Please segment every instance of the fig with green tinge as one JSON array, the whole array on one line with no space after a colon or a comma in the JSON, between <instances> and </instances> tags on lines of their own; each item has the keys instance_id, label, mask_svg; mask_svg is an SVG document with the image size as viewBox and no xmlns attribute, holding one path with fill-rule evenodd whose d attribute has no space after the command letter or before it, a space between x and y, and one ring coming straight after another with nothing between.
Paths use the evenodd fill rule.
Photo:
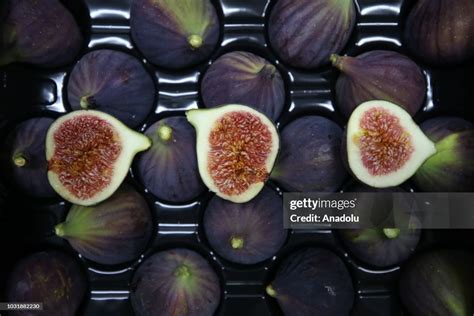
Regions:
<instances>
[{"instance_id":1,"label":"fig with green tinge","mask_svg":"<svg viewBox=\"0 0 474 316\"><path fill-rule=\"evenodd\" d=\"M140 61L123 52L106 49L102 49L88 53L82 57L73 69L69 78L67 88L68 101L73 110L88 109L95 109L112 115L131 127L135 127L143 121L152 110L155 96L155 87L152 79Z\"/></svg>"},{"instance_id":2,"label":"fig with green tinge","mask_svg":"<svg viewBox=\"0 0 474 316\"><path fill-rule=\"evenodd\" d=\"M111 196L118 188L128 173L132 160L136 153L148 149L152 144L146 136L132 130L112 116L102 112L91 110L79 110L66 114L55 121L49 128L46 139L46 158L48 162L48 180L55 191L65 199L74 204L87 206L99 203Z\"/></svg>"},{"instance_id":3,"label":"fig with green tinge","mask_svg":"<svg viewBox=\"0 0 474 316\"><path fill-rule=\"evenodd\" d=\"M399 287L401 300L407 311L412 315L449 316L468 316L474 314L474 257L472 253L460 250L436 250L415 256L411 261L402 268Z\"/></svg>"},{"instance_id":4,"label":"fig with green tinge","mask_svg":"<svg viewBox=\"0 0 474 316\"><path fill-rule=\"evenodd\" d=\"M345 153L349 168L353 175L361 182L373 187L384 188L398 186L413 176L420 166L430 157L436 153L435 144L427 137L413 120L409 113L399 106L389 102L380 100L376 100L363 103L354 110L349 120L346 130Z\"/></svg>"},{"instance_id":5,"label":"fig with green tinge","mask_svg":"<svg viewBox=\"0 0 474 316\"><path fill-rule=\"evenodd\" d=\"M40 198L46 198L53 197L57 194L49 184L47 176L48 167L45 155L45 142L47 131L54 120L46 117L34 118L22 122L8 135L1 153L2 169L6 177L20 190L27 195Z\"/></svg>"},{"instance_id":6,"label":"fig with green tinge","mask_svg":"<svg viewBox=\"0 0 474 316\"><path fill-rule=\"evenodd\" d=\"M197 153L199 170L201 177L208 188L222 198L237 203L244 203L255 197L263 188L273 167L279 148L279 140L277 131L271 120L263 114L247 106L234 104L211 109L190 110L186 114L188 120L195 128L197 132Z\"/></svg>"},{"instance_id":7,"label":"fig with green tinge","mask_svg":"<svg viewBox=\"0 0 474 316\"><path fill-rule=\"evenodd\" d=\"M345 116L349 117L353 110L360 104L367 101L376 100L385 100L399 105L409 112L413 116L421 109L426 95L426 81L423 72L417 64L407 57L396 52L377 50L365 53L355 57L331 55L331 61L334 66L338 68L341 72L336 84L336 96L338 108Z\"/></svg>"},{"instance_id":8,"label":"fig with green tinge","mask_svg":"<svg viewBox=\"0 0 474 316\"><path fill-rule=\"evenodd\" d=\"M178 248L159 252L146 259L136 271L131 284L131 303L137 316L159 316L163 315L198 316L213 316L220 302L221 292L218 276L209 263L202 256L195 252L187 249Z\"/></svg>"},{"instance_id":9,"label":"fig with green tinge","mask_svg":"<svg viewBox=\"0 0 474 316\"><path fill-rule=\"evenodd\" d=\"M281 133L281 151L278 157L271 175L271 179L276 181L280 185L287 191L304 192L334 192L342 185L347 175L347 173L343 165L340 152L342 139L342 129L335 123L323 117L317 116L307 116L296 119L288 125L284 127Z\"/></svg>"},{"instance_id":10,"label":"fig with green tinge","mask_svg":"<svg viewBox=\"0 0 474 316\"><path fill-rule=\"evenodd\" d=\"M470 0L418 0L409 14L406 24L404 33L405 41L411 52L427 63L443 65L448 64L462 63L474 57L474 2Z\"/></svg>"},{"instance_id":11,"label":"fig with green tinge","mask_svg":"<svg viewBox=\"0 0 474 316\"><path fill-rule=\"evenodd\" d=\"M437 153L431 157L422 165L413 178L416 185L423 191L436 192L455 192L474 191L474 124L463 119L454 117L439 117L427 121L421 124L421 128L426 134L436 145Z\"/></svg>"},{"instance_id":12,"label":"fig with green tinge","mask_svg":"<svg viewBox=\"0 0 474 316\"><path fill-rule=\"evenodd\" d=\"M1 4L0 11L5 10L5 16L0 23L0 66L16 62L23 62L45 67L56 67L65 65L73 61L80 51L83 41L80 29L71 13L67 10L59 0L8 0Z\"/></svg>"},{"instance_id":13,"label":"fig with green tinge","mask_svg":"<svg viewBox=\"0 0 474 316\"><path fill-rule=\"evenodd\" d=\"M124 263L135 259L142 253L151 237L152 231L152 217L147 203L143 197L131 187L123 184L109 199L94 206L89 207L73 205L69 211L66 220L55 227L56 235L66 239L74 249L84 257L95 262L108 265Z\"/></svg>"},{"instance_id":14,"label":"fig with green tinge","mask_svg":"<svg viewBox=\"0 0 474 316\"><path fill-rule=\"evenodd\" d=\"M79 263L69 256L58 251L49 250L32 254L21 260L16 264L8 279L6 287L6 299L8 302L23 303L43 303L43 309L30 312L20 311L14 311L8 315L60 316L71 315L77 315L79 307L86 295L87 287L87 280L86 275Z\"/></svg>"},{"instance_id":15,"label":"fig with green tinge","mask_svg":"<svg viewBox=\"0 0 474 316\"><path fill-rule=\"evenodd\" d=\"M219 21L216 10L210 0L132 0L130 20L132 38L139 49L148 60L155 64L166 68L175 69L185 68L201 62L210 57L218 42L220 29Z\"/></svg>"},{"instance_id":16,"label":"fig with green tinge","mask_svg":"<svg viewBox=\"0 0 474 316\"><path fill-rule=\"evenodd\" d=\"M276 298L285 316L311 316L315 315L336 316L348 316L351 310L354 299L354 291L352 281L349 273L343 261L331 251L321 248L305 248L292 254L282 262L278 269L275 277L271 284L267 286L266 291L269 296Z\"/></svg>"},{"instance_id":17,"label":"fig with green tinge","mask_svg":"<svg viewBox=\"0 0 474 316\"><path fill-rule=\"evenodd\" d=\"M349 39L356 22L356 10L353 0L342 0L338 1L330 0L279 0L270 12L268 28L270 44L280 58L291 66L308 69L316 68L329 63L330 54L341 52Z\"/></svg>"},{"instance_id":18,"label":"fig with green tinge","mask_svg":"<svg viewBox=\"0 0 474 316\"><path fill-rule=\"evenodd\" d=\"M283 80L279 71L275 66L265 59L250 52L236 51L224 55L219 58L213 63L205 74L201 86L201 91L203 100L206 107L214 107L226 104L243 104L251 107L263 113L273 120L277 120L283 109L285 101L285 89Z\"/></svg>"},{"instance_id":19,"label":"fig with green tinge","mask_svg":"<svg viewBox=\"0 0 474 316\"><path fill-rule=\"evenodd\" d=\"M160 199L172 202L184 202L192 200L205 191L205 187L199 176L198 166L196 152L196 137L194 129L187 121L185 117L167 117L153 124L145 131L145 135L151 139L152 143L151 149L139 156L138 163L138 174L145 187L152 193Z\"/></svg>"},{"instance_id":20,"label":"fig with green tinge","mask_svg":"<svg viewBox=\"0 0 474 316\"><path fill-rule=\"evenodd\" d=\"M283 227L283 206L281 197L275 192L268 188L264 188L254 199L249 202L242 204L237 204L221 199L218 197L213 197L206 208L204 215L203 223L205 234L212 248L221 256L230 261L243 264L254 264L268 259L276 254L286 240L287 232Z\"/></svg>"}]
</instances>

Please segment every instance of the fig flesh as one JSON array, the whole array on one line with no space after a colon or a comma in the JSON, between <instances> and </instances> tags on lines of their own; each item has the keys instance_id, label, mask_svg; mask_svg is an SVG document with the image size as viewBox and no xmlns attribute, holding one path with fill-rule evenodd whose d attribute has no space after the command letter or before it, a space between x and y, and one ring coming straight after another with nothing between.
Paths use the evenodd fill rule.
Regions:
<instances>
[{"instance_id":1,"label":"fig flesh","mask_svg":"<svg viewBox=\"0 0 474 316\"><path fill-rule=\"evenodd\" d=\"M115 118L105 113L91 110L80 110L66 114L55 121L49 128L46 139L46 158L48 162L48 180L55 191L65 199L74 204L85 206L96 204L110 197L118 188L128 173L132 160L136 153L148 149L151 144L147 137L130 129Z\"/></svg>"},{"instance_id":2,"label":"fig flesh","mask_svg":"<svg viewBox=\"0 0 474 316\"><path fill-rule=\"evenodd\" d=\"M6 289L6 298L8 302L28 303L35 302L39 302L43 303L43 310L31 312L19 311L15 311L8 315L60 316L69 315L76 315L81 304L86 295L87 287L87 281L86 276L80 265L72 258L67 255L57 251L48 250L30 255L18 262L8 278Z\"/></svg>"},{"instance_id":3,"label":"fig flesh","mask_svg":"<svg viewBox=\"0 0 474 316\"><path fill-rule=\"evenodd\" d=\"M195 252L187 249L177 248L156 253L147 259L143 263L137 270L133 278L131 286L131 300L133 308L137 316L154 316L169 315L192 316L213 316L220 302L221 292L218 276L208 262L202 256Z\"/></svg>"},{"instance_id":4,"label":"fig flesh","mask_svg":"<svg viewBox=\"0 0 474 316\"><path fill-rule=\"evenodd\" d=\"M356 21L356 10L353 0L342 0L338 1L328 0L279 0L270 13L268 28L270 44L280 58L291 66L308 69L313 69L328 63L331 54L340 52L348 42Z\"/></svg>"},{"instance_id":5,"label":"fig flesh","mask_svg":"<svg viewBox=\"0 0 474 316\"><path fill-rule=\"evenodd\" d=\"M399 287L401 300L410 315L455 316L465 316L474 314L474 257L471 253L460 250L446 250L442 249L424 253L414 257L409 263L402 268Z\"/></svg>"},{"instance_id":6,"label":"fig flesh","mask_svg":"<svg viewBox=\"0 0 474 316\"><path fill-rule=\"evenodd\" d=\"M205 74L201 86L201 90L202 96L205 106L210 108L226 104L243 104L251 107L263 113L273 120L277 120L283 109L285 101L285 89L283 80L279 71L275 66L265 59L250 52L236 51L224 55L219 58L213 63Z\"/></svg>"},{"instance_id":7,"label":"fig flesh","mask_svg":"<svg viewBox=\"0 0 474 316\"><path fill-rule=\"evenodd\" d=\"M426 134L436 145L437 153L426 161L415 174L413 179L418 188L424 191L435 192L465 192L474 191L474 124L463 119L454 117L439 117L427 121L421 124L421 128Z\"/></svg>"},{"instance_id":8,"label":"fig flesh","mask_svg":"<svg viewBox=\"0 0 474 316\"><path fill-rule=\"evenodd\" d=\"M347 175L347 173L343 165L340 152L342 140L342 129L335 123L323 117L317 116L307 116L296 119L288 125L284 127L281 133L281 151L278 157L271 175L271 179L274 180L287 191L302 192L334 192L342 185Z\"/></svg>"},{"instance_id":9,"label":"fig flesh","mask_svg":"<svg viewBox=\"0 0 474 316\"><path fill-rule=\"evenodd\" d=\"M274 125L265 115L249 107L242 105L226 105L219 108L191 110L186 113L188 121L195 127L197 134L197 154L199 171L202 179L208 188L222 198L237 203L245 203L255 197L263 188L273 167L279 148L279 141L278 134Z\"/></svg>"},{"instance_id":10,"label":"fig flesh","mask_svg":"<svg viewBox=\"0 0 474 316\"><path fill-rule=\"evenodd\" d=\"M358 180L372 187L383 188L397 186L409 179L427 159L436 153L436 148L433 142L427 137L404 109L390 102L378 100L363 103L356 108L349 119L346 131L346 145L347 159L350 170Z\"/></svg>"},{"instance_id":11,"label":"fig flesh","mask_svg":"<svg viewBox=\"0 0 474 316\"><path fill-rule=\"evenodd\" d=\"M354 291L352 281L349 272L341 259L331 251L321 248L305 248L294 253L283 261L278 270L275 278L266 289L267 294L272 297L276 298L285 316L308 316L317 315L338 316L349 315L354 301Z\"/></svg>"},{"instance_id":12,"label":"fig flesh","mask_svg":"<svg viewBox=\"0 0 474 316\"><path fill-rule=\"evenodd\" d=\"M217 44L220 30L219 21L215 8L209 0L132 0L130 20L132 37L138 48L148 60L159 66L172 69L182 69L200 63L210 56Z\"/></svg>"},{"instance_id":13,"label":"fig flesh","mask_svg":"<svg viewBox=\"0 0 474 316\"><path fill-rule=\"evenodd\" d=\"M199 176L198 166L196 152L196 136L193 128L184 117L168 117L157 122L152 125L145 131L145 135L151 139L152 145L150 149L139 157L138 162L138 173L141 180L147 189L158 198L166 201L178 203L192 200L205 191L205 187Z\"/></svg>"},{"instance_id":14,"label":"fig flesh","mask_svg":"<svg viewBox=\"0 0 474 316\"><path fill-rule=\"evenodd\" d=\"M141 123L152 110L154 99L154 82L139 60L123 52L106 49L102 49L88 53L82 57L73 69L68 80L67 91L69 104L73 110L88 109L95 109L110 114L131 127L135 127Z\"/></svg>"},{"instance_id":15,"label":"fig flesh","mask_svg":"<svg viewBox=\"0 0 474 316\"><path fill-rule=\"evenodd\" d=\"M66 239L74 249L84 257L97 263L110 265L128 262L136 258L142 253L151 237L152 231L152 217L147 203L143 197L131 187L127 185L122 185L109 199L94 206L87 207L74 205L70 209L65 222L56 225L55 229L56 235Z\"/></svg>"},{"instance_id":16,"label":"fig flesh","mask_svg":"<svg viewBox=\"0 0 474 316\"><path fill-rule=\"evenodd\" d=\"M40 198L47 198L56 196L56 193L49 184L47 176L48 165L45 156L45 142L47 131L54 120L46 117L34 118L22 122L14 128L14 129L7 137L1 154L2 158L2 168L9 179L13 182L14 186L24 193L30 196Z\"/></svg>"},{"instance_id":17,"label":"fig flesh","mask_svg":"<svg viewBox=\"0 0 474 316\"><path fill-rule=\"evenodd\" d=\"M212 248L221 256L230 261L242 264L254 264L268 259L276 254L286 240L287 232L283 227L283 206L281 197L275 192L268 188L264 188L254 199L249 202L242 204L237 204L221 199L216 196L212 198L207 207L204 214L203 225L206 236Z\"/></svg>"},{"instance_id":18,"label":"fig flesh","mask_svg":"<svg viewBox=\"0 0 474 316\"><path fill-rule=\"evenodd\" d=\"M459 0L455 1L447 0L418 0L409 14L406 24L404 33L405 41L411 52L427 63L441 65L462 63L474 57L474 2L470 0Z\"/></svg>"},{"instance_id":19,"label":"fig flesh","mask_svg":"<svg viewBox=\"0 0 474 316\"><path fill-rule=\"evenodd\" d=\"M0 23L0 66L16 62L23 62L45 67L56 67L65 65L73 61L80 51L83 41L79 27L71 13L63 5L59 0L44 0L40 1L24 0L6 0L0 6L0 11L5 10L5 17Z\"/></svg>"},{"instance_id":20,"label":"fig flesh","mask_svg":"<svg viewBox=\"0 0 474 316\"><path fill-rule=\"evenodd\" d=\"M361 103L373 100L385 100L399 105L409 112L413 116L421 109L426 95L426 81L421 69L417 64L407 57L399 53L390 51L377 50L365 53L355 57L331 55L331 61L333 65L341 71L341 73L336 84L336 97L339 110L348 118L353 110Z\"/></svg>"}]
</instances>

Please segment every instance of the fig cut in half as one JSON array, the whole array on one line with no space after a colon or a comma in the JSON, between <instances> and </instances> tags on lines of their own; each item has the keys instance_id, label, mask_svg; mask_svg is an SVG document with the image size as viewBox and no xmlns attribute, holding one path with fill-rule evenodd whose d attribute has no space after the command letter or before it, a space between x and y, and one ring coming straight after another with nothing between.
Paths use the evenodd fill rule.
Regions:
<instances>
[{"instance_id":1,"label":"fig cut in half","mask_svg":"<svg viewBox=\"0 0 474 316\"><path fill-rule=\"evenodd\" d=\"M277 131L270 119L263 114L247 106L233 104L211 109L205 109L191 110L186 113L188 121L195 127L197 136L197 147L198 167L202 179L208 188L222 198L237 203L245 203L255 197L262 189L273 167L279 148L279 139Z\"/></svg>"},{"instance_id":2,"label":"fig cut in half","mask_svg":"<svg viewBox=\"0 0 474 316\"><path fill-rule=\"evenodd\" d=\"M397 186L408 180L429 157L436 153L435 145L422 131L403 108L387 101L376 100L363 103L356 108L351 116L347 126L347 133L346 144L348 164L351 171L358 180L372 187L381 188Z\"/></svg>"},{"instance_id":3,"label":"fig cut in half","mask_svg":"<svg viewBox=\"0 0 474 316\"><path fill-rule=\"evenodd\" d=\"M136 153L148 149L151 145L150 140L145 136L130 129L114 117L99 111L83 110L70 113L59 118L49 128L46 139L46 158L48 162L48 180L55 191L65 199L74 204L86 206L97 204L111 196L121 184L128 173L132 160Z\"/></svg>"}]
</instances>

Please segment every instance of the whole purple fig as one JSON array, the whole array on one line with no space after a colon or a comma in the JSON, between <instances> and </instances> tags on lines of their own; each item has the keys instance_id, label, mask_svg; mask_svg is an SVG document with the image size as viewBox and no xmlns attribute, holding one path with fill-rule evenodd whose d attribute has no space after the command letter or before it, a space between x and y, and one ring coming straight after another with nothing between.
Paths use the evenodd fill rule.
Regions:
<instances>
[{"instance_id":1,"label":"whole purple fig","mask_svg":"<svg viewBox=\"0 0 474 316\"><path fill-rule=\"evenodd\" d=\"M43 309L28 312L22 311L14 311L7 315L15 315L54 316L76 315L80 305L85 297L87 289L87 281L86 276L79 263L69 256L58 251L49 250L30 255L17 263L9 277L6 288L6 299L8 302L25 303L43 303Z\"/></svg>"},{"instance_id":2,"label":"whole purple fig","mask_svg":"<svg viewBox=\"0 0 474 316\"><path fill-rule=\"evenodd\" d=\"M199 176L198 165L196 154L196 137L194 129L187 121L185 117L168 117L157 122L152 125L146 130L145 134L152 142L152 147L138 157L138 174L145 187L152 193L159 198L171 202L184 202L189 201L205 191L205 186Z\"/></svg>"},{"instance_id":3,"label":"whole purple fig","mask_svg":"<svg viewBox=\"0 0 474 316\"><path fill-rule=\"evenodd\" d=\"M282 60L292 66L307 69L317 68L329 62L329 58L332 53L339 53L347 43L355 25L356 15L356 9L353 0L342 0L338 1L328 0L279 0L270 13L268 28L270 44Z\"/></svg>"},{"instance_id":4,"label":"whole purple fig","mask_svg":"<svg viewBox=\"0 0 474 316\"><path fill-rule=\"evenodd\" d=\"M130 20L132 37L139 50L153 63L159 66L172 69L182 69L200 63L210 56L217 44L220 30L218 17L215 9L210 0L132 0Z\"/></svg>"},{"instance_id":5,"label":"whole purple fig","mask_svg":"<svg viewBox=\"0 0 474 316\"><path fill-rule=\"evenodd\" d=\"M418 169L413 178L414 182L421 190L431 192L467 192L474 191L474 124L461 118L451 117L439 117L427 121L421 124L421 127L424 132L436 145L437 153L431 157Z\"/></svg>"},{"instance_id":6,"label":"whole purple fig","mask_svg":"<svg viewBox=\"0 0 474 316\"><path fill-rule=\"evenodd\" d=\"M265 59L252 53L241 51L235 51L224 55L217 59L210 67L204 76L201 87L202 98L206 107L214 107L226 104L241 104L249 106L265 114L269 117L274 120L278 119L283 109L285 100L285 89L283 80L280 73L276 67Z\"/></svg>"},{"instance_id":7,"label":"whole purple fig","mask_svg":"<svg viewBox=\"0 0 474 316\"><path fill-rule=\"evenodd\" d=\"M399 105L406 109L412 116L416 114L422 106L426 95L426 81L422 71L418 65L407 57L396 52L378 50L365 53L355 57L332 55L330 60L341 72L336 84L336 97L339 110L348 118L353 110L361 103L372 100L385 100Z\"/></svg>"},{"instance_id":8,"label":"whole purple fig","mask_svg":"<svg viewBox=\"0 0 474 316\"><path fill-rule=\"evenodd\" d=\"M45 67L58 67L72 62L79 52L83 43L83 39L79 27L71 13L63 6L59 0L7 0L2 4L6 16L0 23L0 66L15 62L23 62Z\"/></svg>"},{"instance_id":9,"label":"whole purple fig","mask_svg":"<svg viewBox=\"0 0 474 316\"><path fill-rule=\"evenodd\" d=\"M131 127L135 127L141 123L152 110L155 94L155 88L152 79L139 60L123 52L106 49L91 52L82 57L71 72L67 87L69 103L73 110L88 109L95 109L112 115Z\"/></svg>"},{"instance_id":10,"label":"whole purple fig","mask_svg":"<svg viewBox=\"0 0 474 316\"><path fill-rule=\"evenodd\" d=\"M130 261L138 257L145 248L152 235L152 217L146 201L141 195L128 185L124 185L107 200L94 206L87 207L76 205L72 206L65 221L55 226L55 231L58 236L67 239L73 248L86 258L102 264L118 264Z\"/></svg>"},{"instance_id":11,"label":"whole purple fig","mask_svg":"<svg viewBox=\"0 0 474 316\"><path fill-rule=\"evenodd\" d=\"M408 17L405 28L404 34L406 43L408 47L413 53L424 61L431 64L448 64L461 63L466 61L474 56L474 1L470 0L418 0Z\"/></svg>"},{"instance_id":12,"label":"whole purple fig","mask_svg":"<svg viewBox=\"0 0 474 316\"><path fill-rule=\"evenodd\" d=\"M47 131L54 120L45 116L40 118L33 118L23 122L16 126L12 132L7 136L0 154L2 163L0 167L8 178L13 182L14 186L27 195L40 198L47 198L56 196L56 193L50 185L47 176L48 166L45 151L45 142Z\"/></svg>"}]
</instances>

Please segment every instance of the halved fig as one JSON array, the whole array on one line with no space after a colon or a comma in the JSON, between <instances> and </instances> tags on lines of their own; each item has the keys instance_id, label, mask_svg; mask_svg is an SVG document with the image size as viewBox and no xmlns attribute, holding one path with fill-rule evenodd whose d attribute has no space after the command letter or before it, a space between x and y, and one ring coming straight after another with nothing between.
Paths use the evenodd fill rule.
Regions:
<instances>
[{"instance_id":1,"label":"halved fig","mask_svg":"<svg viewBox=\"0 0 474 316\"><path fill-rule=\"evenodd\" d=\"M356 108L351 116L347 126L346 134L346 150L348 165L351 171L358 180L370 186L380 188L397 186L408 180L429 157L436 153L435 144L427 137L413 120L408 112L399 106L386 101L376 100L363 103Z\"/></svg>"},{"instance_id":2,"label":"halved fig","mask_svg":"<svg viewBox=\"0 0 474 316\"><path fill-rule=\"evenodd\" d=\"M49 128L46 139L46 158L48 162L48 180L55 191L65 199L72 203L85 206L96 204L110 197L122 183L130 167L132 160L136 153L148 149L151 145L150 140L145 136L132 130L112 116L98 111L87 110L80 110L65 115L56 120Z\"/></svg>"},{"instance_id":3,"label":"halved fig","mask_svg":"<svg viewBox=\"0 0 474 316\"><path fill-rule=\"evenodd\" d=\"M205 109L191 110L186 113L189 122L197 129L197 153L199 170L201 177L208 188L222 198L237 203L244 203L255 197L262 189L273 167L279 148L279 139L277 131L271 120L263 114L247 106L234 104L211 109Z\"/></svg>"}]
</instances>

